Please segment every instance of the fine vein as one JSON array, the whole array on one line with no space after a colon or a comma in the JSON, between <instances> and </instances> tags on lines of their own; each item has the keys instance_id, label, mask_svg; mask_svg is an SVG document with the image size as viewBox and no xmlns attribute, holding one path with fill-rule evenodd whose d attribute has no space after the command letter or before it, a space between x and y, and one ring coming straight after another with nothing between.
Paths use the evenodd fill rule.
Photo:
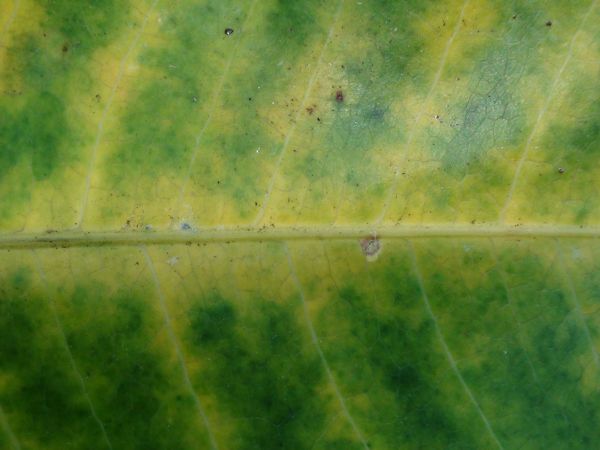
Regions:
<instances>
[{"instance_id":1,"label":"fine vein","mask_svg":"<svg viewBox=\"0 0 600 450\"><path fill-rule=\"evenodd\" d=\"M551 103L554 94L564 71L573 55L574 45L578 36L581 32L585 23L596 5L597 0L594 0L582 20L578 28L571 39L566 56L556 75L550 88L547 90L546 99L538 113L535 123L528 137L523 151L519 160L508 192L499 216L499 222L504 224L507 211L512 201L515 190L522 170L527 157L534 137L538 131L544 117Z\"/></svg>"},{"instance_id":2,"label":"fine vein","mask_svg":"<svg viewBox=\"0 0 600 450\"><path fill-rule=\"evenodd\" d=\"M40 278L45 289L48 294L49 302L49 306L51 310L55 324L59 332L61 340L66 351L73 371L75 374L85 399L90 409L93 418L99 427L101 431L103 439L109 450L113 450L113 447L106 431L104 424L99 417L93 404L82 375L74 358L63 327L59 317L53 297L50 293L50 290L46 275L39 255L33 250L32 250L37 270Z\"/></svg>"},{"instance_id":3,"label":"fine vein","mask_svg":"<svg viewBox=\"0 0 600 450\"><path fill-rule=\"evenodd\" d=\"M273 172L271 176L267 190L263 198L262 205L253 222L253 226L260 224L263 218L269 203L276 179L280 171L283 159L284 159L288 145L295 131L300 115L304 110L314 84L318 76L319 70L321 64L327 48L333 36L334 31L343 7L344 0L340 0L331 26L322 48L313 73L306 88L304 96L286 136L285 137L282 148L279 153Z\"/></svg>"},{"instance_id":4,"label":"fine vein","mask_svg":"<svg viewBox=\"0 0 600 450\"><path fill-rule=\"evenodd\" d=\"M415 118L414 125L411 129L407 138L402 158L399 164L395 165L394 170L394 178L390 189L387 195L381 212L375 222L376 226L382 222L390 207L394 195L397 189L399 180L400 168L406 161L408 156L409 150L416 133L417 125L424 113L442 75L450 49L461 28L465 10L469 0L465 0L463 4L458 18L452 34L447 42L438 67L429 90L428 91L424 101L422 103L423 107L417 114Z\"/></svg>"},{"instance_id":5,"label":"fine vein","mask_svg":"<svg viewBox=\"0 0 600 450\"><path fill-rule=\"evenodd\" d=\"M226 63L225 68L214 91L210 104L210 112L208 116L195 139L195 143L186 175L183 180L180 191L177 203L177 214L181 216L181 209L185 195L186 189L192 174L194 165L198 155L203 137L206 130L212 122L213 114L216 108L216 104L219 98L233 61L235 58L241 40L239 38L231 51ZM245 20L237 34L243 33L244 29L250 18L256 4L257 0L253 0L249 8Z\"/></svg>"},{"instance_id":6,"label":"fine vein","mask_svg":"<svg viewBox=\"0 0 600 450\"><path fill-rule=\"evenodd\" d=\"M523 340L523 334L522 325L513 302L512 294L508 286L506 273L504 269L500 264L497 251L494 240L490 239L491 248L495 267L498 271L501 283L506 295L507 301L515 324L517 328L517 338L520 346L524 353L526 360L531 371L535 382L542 389L536 370L532 362L527 349Z\"/></svg>"},{"instance_id":7,"label":"fine vein","mask_svg":"<svg viewBox=\"0 0 600 450\"><path fill-rule=\"evenodd\" d=\"M20 5L20 0L15 0L13 4L13 8L11 13L0 31L0 48L3 44L3 39L5 39L14 21L19 9Z\"/></svg>"},{"instance_id":8,"label":"fine vein","mask_svg":"<svg viewBox=\"0 0 600 450\"><path fill-rule=\"evenodd\" d=\"M600 359L592 338L591 334L576 291L571 274L565 263L564 253L559 240L557 238L556 242L557 252L560 263L563 269L571 297L575 305L575 309L578 319L581 323L584 332L589 345L592 352L594 363L599 370L600 368Z\"/></svg>"},{"instance_id":9,"label":"fine vein","mask_svg":"<svg viewBox=\"0 0 600 450\"><path fill-rule=\"evenodd\" d=\"M2 429L8 437L8 439L13 449L14 450L22 450L19 442L11 428L4 413L2 406L0 404L0 425Z\"/></svg>"},{"instance_id":10,"label":"fine vein","mask_svg":"<svg viewBox=\"0 0 600 450\"><path fill-rule=\"evenodd\" d=\"M369 450L369 447L362 432L358 426L347 408L346 403L336 382L320 345L319 340L311 320L303 289L301 284L287 244L284 246L286 255L291 276L294 283L300 296L302 303L304 315L311 337L313 343L324 367L329 381L342 410L356 435L362 444L365 450Z\"/></svg>"},{"instance_id":11,"label":"fine vein","mask_svg":"<svg viewBox=\"0 0 600 450\"><path fill-rule=\"evenodd\" d=\"M434 326L435 331L439 341L443 349L448 362L468 397L479 415L492 439L498 448L503 450L503 447L492 428L490 423L485 415L471 390L464 379L456 364L456 362L445 340L436 317L433 312L425 289L422 275L417 262L416 254L412 242L409 242L410 253L414 272L422 295L421 296L427 312Z\"/></svg>"},{"instance_id":12,"label":"fine vein","mask_svg":"<svg viewBox=\"0 0 600 450\"><path fill-rule=\"evenodd\" d=\"M100 145L104 132L104 125L107 118L115 96L124 75L128 60L136 47L145 29L151 14L159 0L154 0L150 8L144 18L141 27L134 37L129 47L120 63L116 78L97 127L96 137L93 145L91 157L89 162L81 204L79 216L77 223L77 228L82 229L83 223L87 209L91 184L92 175L95 167L99 145Z\"/></svg>"},{"instance_id":13,"label":"fine vein","mask_svg":"<svg viewBox=\"0 0 600 450\"><path fill-rule=\"evenodd\" d=\"M185 385L193 399L198 413L207 430L212 450L218 450L218 446L215 439L208 417L194 388L191 382L185 360L173 328L165 297L159 281L154 264L148 251L145 245L140 247L145 259L155 286L167 333L178 359L183 376Z\"/></svg>"}]
</instances>

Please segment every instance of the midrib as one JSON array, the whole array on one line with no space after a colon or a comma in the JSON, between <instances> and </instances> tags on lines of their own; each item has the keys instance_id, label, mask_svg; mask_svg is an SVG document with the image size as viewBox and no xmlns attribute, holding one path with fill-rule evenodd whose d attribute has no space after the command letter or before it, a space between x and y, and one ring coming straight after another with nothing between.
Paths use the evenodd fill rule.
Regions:
<instances>
[{"instance_id":1,"label":"midrib","mask_svg":"<svg viewBox=\"0 0 600 450\"><path fill-rule=\"evenodd\" d=\"M79 230L52 232L22 232L0 235L0 248L76 247L154 245L223 242L307 240L322 239L359 239L369 236L376 236L383 239L420 238L454 238L458 237L477 238L600 238L600 227L548 225L497 226L491 225L457 225L439 224L437 225L401 225L370 227L366 225L350 226L282 226L251 228L221 227L179 230L136 231L132 230L113 231L83 231Z\"/></svg>"}]
</instances>

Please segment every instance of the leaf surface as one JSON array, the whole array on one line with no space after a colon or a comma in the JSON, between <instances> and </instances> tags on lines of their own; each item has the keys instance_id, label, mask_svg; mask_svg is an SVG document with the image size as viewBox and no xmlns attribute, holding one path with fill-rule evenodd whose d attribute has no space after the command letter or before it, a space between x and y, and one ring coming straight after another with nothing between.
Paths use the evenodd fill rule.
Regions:
<instances>
[{"instance_id":1,"label":"leaf surface","mask_svg":"<svg viewBox=\"0 0 600 450\"><path fill-rule=\"evenodd\" d=\"M7 449L481 449L593 448L600 435L599 337L600 255L599 137L600 7L594 1L420 1L132 0L124 1L6 0L0 6L0 448Z\"/></svg>"}]
</instances>

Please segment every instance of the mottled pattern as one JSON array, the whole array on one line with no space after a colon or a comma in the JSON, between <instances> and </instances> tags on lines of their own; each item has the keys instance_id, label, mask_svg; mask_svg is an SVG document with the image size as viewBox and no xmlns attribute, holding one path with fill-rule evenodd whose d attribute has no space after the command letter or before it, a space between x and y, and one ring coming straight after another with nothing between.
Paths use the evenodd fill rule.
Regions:
<instances>
[{"instance_id":1,"label":"mottled pattern","mask_svg":"<svg viewBox=\"0 0 600 450\"><path fill-rule=\"evenodd\" d=\"M330 0L0 0L0 450L182 450L593 449L600 440L600 197L597 181L600 177L600 7L597 0Z\"/></svg>"}]
</instances>

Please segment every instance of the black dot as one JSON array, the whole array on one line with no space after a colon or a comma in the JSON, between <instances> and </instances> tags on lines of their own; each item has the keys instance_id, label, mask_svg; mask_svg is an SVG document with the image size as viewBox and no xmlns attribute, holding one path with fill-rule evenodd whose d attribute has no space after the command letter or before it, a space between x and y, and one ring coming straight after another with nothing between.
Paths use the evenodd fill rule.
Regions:
<instances>
[{"instance_id":1,"label":"black dot","mask_svg":"<svg viewBox=\"0 0 600 450\"><path fill-rule=\"evenodd\" d=\"M552 26L552 22L553 21L550 20L546 21L545 25L548 27L551 27Z\"/></svg>"},{"instance_id":2,"label":"black dot","mask_svg":"<svg viewBox=\"0 0 600 450\"><path fill-rule=\"evenodd\" d=\"M233 34L234 32L235 31L231 28L226 28L224 31L225 35L229 36Z\"/></svg>"}]
</instances>

